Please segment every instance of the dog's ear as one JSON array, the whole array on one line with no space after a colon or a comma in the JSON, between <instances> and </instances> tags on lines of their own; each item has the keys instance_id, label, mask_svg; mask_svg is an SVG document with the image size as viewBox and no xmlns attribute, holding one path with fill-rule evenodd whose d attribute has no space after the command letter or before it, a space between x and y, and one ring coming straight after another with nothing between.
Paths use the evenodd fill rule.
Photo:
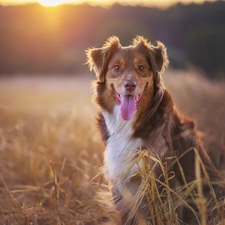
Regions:
<instances>
[{"instance_id":1,"label":"dog's ear","mask_svg":"<svg viewBox=\"0 0 225 225\"><path fill-rule=\"evenodd\" d=\"M160 72L160 73L164 72L165 67L167 67L169 63L167 56L167 53L166 48L164 44L158 41L157 42L157 46L153 46L152 44L142 37L140 35L133 40L133 45L137 48L141 49L146 52L147 58L151 66L153 71Z\"/></svg>"},{"instance_id":2,"label":"dog's ear","mask_svg":"<svg viewBox=\"0 0 225 225\"><path fill-rule=\"evenodd\" d=\"M91 48L86 51L87 57L87 63L89 66L90 70L94 70L96 74L97 78L99 82L105 82L105 77L107 70L108 64L112 55L116 53L121 47L121 45L118 37L113 36L109 38L101 48Z\"/></svg>"},{"instance_id":3,"label":"dog's ear","mask_svg":"<svg viewBox=\"0 0 225 225\"><path fill-rule=\"evenodd\" d=\"M153 57L150 58L152 58L152 62L151 62L154 69L158 72L164 72L166 66L167 68L169 63L169 62L167 54L167 50L164 44L159 41L157 41L157 46L151 46L152 48Z\"/></svg>"}]
</instances>

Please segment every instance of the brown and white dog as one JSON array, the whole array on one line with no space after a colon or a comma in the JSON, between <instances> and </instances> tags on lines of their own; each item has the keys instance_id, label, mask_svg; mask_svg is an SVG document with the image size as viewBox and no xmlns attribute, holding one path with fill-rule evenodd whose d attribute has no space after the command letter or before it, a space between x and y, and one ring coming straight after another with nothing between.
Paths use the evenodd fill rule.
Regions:
<instances>
[{"instance_id":1,"label":"brown and white dog","mask_svg":"<svg viewBox=\"0 0 225 225\"><path fill-rule=\"evenodd\" d=\"M192 148L196 149L211 179L216 180L222 179L211 162L201 143L197 134L194 128L194 122L180 114L175 107L170 94L163 84L161 75L168 63L166 48L161 42L157 42L157 46L154 46L142 37L136 37L133 41L132 45L123 47L117 37L110 37L101 48L92 48L87 50L88 63L91 69L95 71L97 78L93 85L94 93L94 102L101 107L97 120L102 139L105 145L105 173L112 186L112 191L116 207L121 212L122 224L147 224L147 218L145 222L138 223L138 219L129 217L129 206L125 190L129 190L130 194L134 196L141 182L141 178L136 176L141 162L131 164L137 155L137 149L147 149L151 155L159 157L162 161L167 163L168 171L175 172L174 183L178 182L181 186L184 182L182 176L184 173L186 182L192 182L195 178L195 155L194 151L189 151L185 154L186 151ZM183 155L179 160L179 164L183 169L183 174L181 174L177 164L169 160L175 155L179 157ZM156 176L160 177L162 171L156 165L155 170Z\"/></svg>"}]
</instances>

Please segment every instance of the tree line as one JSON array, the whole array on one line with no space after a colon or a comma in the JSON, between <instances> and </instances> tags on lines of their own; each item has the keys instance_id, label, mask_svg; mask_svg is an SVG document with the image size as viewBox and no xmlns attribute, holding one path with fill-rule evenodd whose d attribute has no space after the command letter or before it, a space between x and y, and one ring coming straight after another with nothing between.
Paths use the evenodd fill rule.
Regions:
<instances>
[{"instance_id":1,"label":"tree line","mask_svg":"<svg viewBox=\"0 0 225 225\"><path fill-rule=\"evenodd\" d=\"M225 63L223 62L225 58L225 1L216 1L214 2L206 2L199 4L194 3L187 5L180 3L164 9L153 7L135 6L124 6L116 4L108 8L103 8L99 6L91 6L86 4L76 5L64 5L50 8L44 7L38 4L32 4L16 6L0 6L0 75L19 73L28 73L32 74L47 73L75 73L88 71L85 65L85 49L91 46L100 47L109 36L115 35L120 37L122 44L128 45L136 35L142 35L147 38L154 44L156 40L160 40L167 45L171 67L180 68L185 68L187 65L192 64L205 71L209 77L214 78L225 77Z\"/></svg>"}]
</instances>

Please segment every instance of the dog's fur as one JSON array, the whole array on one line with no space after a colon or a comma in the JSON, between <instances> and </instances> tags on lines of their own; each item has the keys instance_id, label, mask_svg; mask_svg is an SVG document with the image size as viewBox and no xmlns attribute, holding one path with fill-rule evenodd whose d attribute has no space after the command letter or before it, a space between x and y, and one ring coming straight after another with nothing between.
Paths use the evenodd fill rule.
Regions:
<instances>
[{"instance_id":1,"label":"dog's fur","mask_svg":"<svg viewBox=\"0 0 225 225\"><path fill-rule=\"evenodd\" d=\"M176 155L179 159L179 163L182 167L186 182L191 182L196 178L195 171L195 159L196 155L193 149L197 151L212 181L222 179L220 175L213 165L204 149L195 129L193 121L183 116L175 107L170 94L163 84L161 75L168 63L166 48L161 42L157 42L157 46L154 46L142 37L136 37L133 41L132 45L126 47L122 47L117 37L111 37L107 41L101 48L92 48L87 50L88 63L91 69L95 71L97 78L93 85L94 93L94 102L101 107L97 120L102 139L106 147L105 154L105 173L112 186L112 192L114 197L116 208L121 212L122 224L134 224L138 223L134 218L129 219L129 205L127 201L127 189L131 195L135 194L141 182L141 178L136 175L142 162L132 163L137 155L137 149L147 149L154 157L159 157L161 161L167 163L168 172L173 171L176 175L171 181L171 186L182 185L184 182L179 166L171 159ZM162 172L159 166L154 167L156 177L160 177ZM122 103L129 97L134 98L130 103Z\"/></svg>"}]
</instances>

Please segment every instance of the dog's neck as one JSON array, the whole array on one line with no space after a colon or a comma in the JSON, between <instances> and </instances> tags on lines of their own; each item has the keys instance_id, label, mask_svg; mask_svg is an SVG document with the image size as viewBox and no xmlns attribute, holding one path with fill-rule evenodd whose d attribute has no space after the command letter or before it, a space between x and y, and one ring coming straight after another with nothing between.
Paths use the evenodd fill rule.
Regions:
<instances>
[{"instance_id":1,"label":"dog's neck","mask_svg":"<svg viewBox=\"0 0 225 225\"><path fill-rule=\"evenodd\" d=\"M133 128L133 124L135 120L135 115L128 121L123 120L120 114L120 105L115 105L112 114L105 110L102 111L105 121L107 128L109 137L106 143L105 158L105 163L106 167L105 169L107 178L120 186L118 188L123 186L124 182L129 180L132 174L134 174L137 169L137 165L136 164L132 166L132 162L137 152L137 149L143 145L143 142L141 138L133 138L134 129Z\"/></svg>"},{"instance_id":2,"label":"dog's neck","mask_svg":"<svg viewBox=\"0 0 225 225\"><path fill-rule=\"evenodd\" d=\"M120 107L121 106L117 105L115 107L114 105L113 113L108 112L108 111L103 109L102 112L106 123L107 129L109 133L109 136L113 135L122 134L127 136L131 136L133 134L133 130L132 128L136 117L135 114L134 114L132 118L128 121L123 120L120 114Z\"/></svg>"}]
</instances>

